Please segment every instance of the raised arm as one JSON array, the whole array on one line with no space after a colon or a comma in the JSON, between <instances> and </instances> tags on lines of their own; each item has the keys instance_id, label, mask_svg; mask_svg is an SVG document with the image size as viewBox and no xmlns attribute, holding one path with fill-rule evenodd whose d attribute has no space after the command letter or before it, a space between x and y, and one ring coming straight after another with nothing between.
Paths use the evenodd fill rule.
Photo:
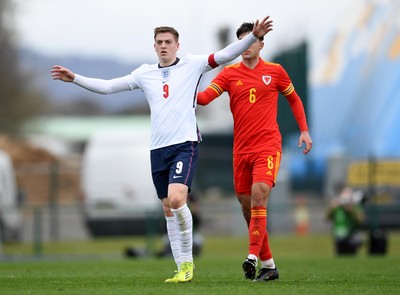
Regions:
<instances>
[{"instance_id":1,"label":"raised arm","mask_svg":"<svg viewBox=\"0 0 400 295\"><path fill-rule=\"evenodd\" d=\"M79 75L74 73L70 70L66 68L59 65L52 66L51 75L54 80L60 80L66 82L71 82L88 90L94 92L101 94L110 94L119 92L124 91L131 90L126 76L109 80L90 78Z\"/></svg>"},{"instance_id":2,"label":"raised arm","mask_svg":"<svg viewBox=\"0 0 400 295\"><path fill-rule=\"evenodd\" d=\"M233 43L232 43L223 49L214 53L214 54L209 57L212 57L209 63L213 68L233 60L239 56L255 42L259 38L265 36L268 32L272 31L272 20L269 20L269 15L261 21L257 20L254 25L253 32L242 39Z\"/></svg>"}]
</instances>

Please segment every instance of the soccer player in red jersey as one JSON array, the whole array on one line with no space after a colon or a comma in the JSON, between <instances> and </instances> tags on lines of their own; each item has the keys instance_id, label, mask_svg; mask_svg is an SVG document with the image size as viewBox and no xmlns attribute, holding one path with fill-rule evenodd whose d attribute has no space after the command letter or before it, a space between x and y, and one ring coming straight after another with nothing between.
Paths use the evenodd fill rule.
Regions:
<instances>
[{"instance_id":1,"label":"soccer player in red jersey","mask_svg":"<svg viewBox=\"0 0 400 295\"><path fill-rule=\"evenodd\" d=\"M249 240L249 253L242 266L245 274L245 278L258 281L267 281L279 278L279 274L274 262L268 241L267 220L267 204L271 190L275 185L281 158L281 136L277 121L278 97L279 91L285 96L289 103L294 116L301 132L298 142L299 148L305 142L304 154L308 153L312 146L312 140L309 134L304 107L287 73L281 65L265 61L260 58L260 52L264 46L263 37L254 42L242 55L242 62L225 67L213 80L205 91L198 93L198 104L206 105L226 91L230 97L230 107L234 122L234 144L233 151L234 185L236 195L242 207L243 214L248 226ZM254 24L250 23L243 23L236 33L239 40L251 32ZM256 270L259 258L261 262L261 267L256 278Z\"/></svg>"}]
</instances>

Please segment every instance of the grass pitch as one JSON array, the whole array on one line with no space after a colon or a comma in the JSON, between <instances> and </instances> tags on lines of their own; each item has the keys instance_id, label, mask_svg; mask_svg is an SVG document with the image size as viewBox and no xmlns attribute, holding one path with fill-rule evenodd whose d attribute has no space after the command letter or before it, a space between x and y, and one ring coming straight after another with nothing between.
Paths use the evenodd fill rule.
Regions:
<instances>
[{"instance_id":1,"label":"grass pitch","mask_svg":"<svg viewBox=\"0 0 400 295\"><path fill-rule=\"evenodd\" d=\"M164 280L173 275L174 265L172 258L124 258L123 253L124 248L130 246L146 248L150 245L141 239L110 239L79 242L48 243L44 245L40 256L32 256L32 245L5 245L3 251L5 255L0 262L0 294L93 294L97 295L108 294L210 294L353 294L400 294L400 234L390 234L388 254L382 256L370 256L364 248L356 257L336 257L333 253L330 236L271 236L271 245L280 274L280 280L263 283L255 283L245 280L240 266L246 256L247 242L246 237L206 237L203 254L195 259L196 269L193 282L182 284L165 284Z\"/></svg>"}]
</instances>

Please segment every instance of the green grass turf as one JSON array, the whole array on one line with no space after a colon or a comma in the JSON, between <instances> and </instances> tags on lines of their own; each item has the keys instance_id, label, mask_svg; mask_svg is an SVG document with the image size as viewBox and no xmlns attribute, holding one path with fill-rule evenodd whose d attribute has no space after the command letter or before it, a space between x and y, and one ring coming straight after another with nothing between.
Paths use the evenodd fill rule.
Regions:
<instances>
[{"instance_id":1,"label":"green grass turf","mask_svg":"<svg viewBox=\"0 0 400 295\"><path fill-rule=\"evenodd\" d=\"M174 265L171 258L144 258L136 259L123 257L123 249L128 246L146 247L146 243L141 239L106 239L89 241L49 243L42 246L42 256L32 256L32 245L4 245L3 250L5 256L0 262L0 294L130 294L272 294L400 294L400 234L390 234L388 254L382 256L370 256L364 248L356 257L334 257L330 236L271 236L271 244L275 259L281 275L280 280L264 283L253 283L244 279L241 269L241 264L246 255L247 241L245 237L206 237L204 250L201 256L195 259L196 269L193 282L184 284L165 284L163 280L173 275Z\"/></svg>"}]
</instances>

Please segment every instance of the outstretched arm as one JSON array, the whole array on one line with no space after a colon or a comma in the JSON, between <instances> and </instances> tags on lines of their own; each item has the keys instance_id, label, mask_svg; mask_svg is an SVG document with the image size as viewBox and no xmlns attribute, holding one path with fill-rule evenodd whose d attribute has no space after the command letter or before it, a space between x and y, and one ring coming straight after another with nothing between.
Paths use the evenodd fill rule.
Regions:
<instances>
[{"instance_id":1,"label":"outstretched arm","mask_svg":"<svg viewBox=\"0 0 400 295\"><path fill-rule=\"evenodd\" d=\"M232 43L223 49L214 53L214 54L210 56L212 60L209 60L209 63L213 69L218 66L233 60L236 58L252 45L258 38L265 36L268 32L272 31L272 20L269 20L269 15L261 21L257 20L254 25L252 33L248 34L247 36L240 40Z\"/></svg>"},{"instance_id":2,"label":"outstretched arm","mask_svg":"<svg viewBox=\"0 0 400 295\"><path fill-rule=\"evenodd\" d=\"M126 76L109 80L98 79L85 77L74 73L70 70L66 68L59 65L52 66L51 75L54 80L60 80L66 82L72 82L90 91L95 92L101 94L110 94L119 92L124 91L131 90L128 82Z\"/></svg>"}]
</instances>

